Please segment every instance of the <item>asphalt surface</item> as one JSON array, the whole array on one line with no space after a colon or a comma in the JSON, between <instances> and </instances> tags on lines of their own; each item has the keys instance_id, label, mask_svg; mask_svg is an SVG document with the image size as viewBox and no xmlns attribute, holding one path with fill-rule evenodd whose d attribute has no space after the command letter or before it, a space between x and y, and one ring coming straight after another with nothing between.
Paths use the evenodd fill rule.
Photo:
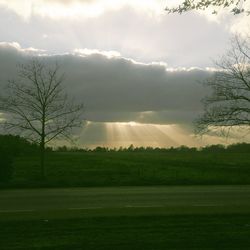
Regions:
<instances>
[{"instance_id":1,"label":"asphalt surface","mask_svg":"<svg viewBox=\"0 0 250 250\"><path fill-rule=\"evenodd\" d=\"M120 187L86 188L35 189L11 190L0 190L0 214L15 212L16 213L41 211L50 210L79 210L129 208L182 208L183 210L192 208L202 210L206 208L225 210L238 211L243 210L250 213L250 186L169 186L159 187Z\"/></svg>"}]
</instances>

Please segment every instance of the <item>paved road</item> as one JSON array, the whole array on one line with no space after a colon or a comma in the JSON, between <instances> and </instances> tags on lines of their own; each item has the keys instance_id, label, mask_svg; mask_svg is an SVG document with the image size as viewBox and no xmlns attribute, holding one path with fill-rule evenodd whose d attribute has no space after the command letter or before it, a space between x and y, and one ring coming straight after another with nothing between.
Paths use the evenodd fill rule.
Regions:
<instances>
[{"instance_id":1,"label":"paved road","mask_svg":"<svg viewBox=\"0 0 250 250\"><path fill-rule=\"evenodd\" d=\"M250 211L250 186L182 186L178 187L122 187L88 188L46 189L9 190L0 190L0 213L15 212L54 210L73 210L96 209L119 208L161 208L179 207L184 209L188 207L198 207L201 209L208 207L220 207L220 209L235 208L243 208Z\"/></svg>"}]
</instances>

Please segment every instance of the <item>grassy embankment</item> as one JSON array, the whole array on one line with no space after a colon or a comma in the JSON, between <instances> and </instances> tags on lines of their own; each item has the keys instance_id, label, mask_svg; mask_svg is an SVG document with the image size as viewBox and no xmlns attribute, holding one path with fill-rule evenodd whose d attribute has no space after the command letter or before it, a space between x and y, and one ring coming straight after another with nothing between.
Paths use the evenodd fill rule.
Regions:
<instances>
[{"instance_id":1,"label":"grassy embankment","mask_svg":"<svg viewBox=\"0 0 250 250\"><path fill-rule=\"evenodd\" d=\"M152 185L194 185L198 184L202 185L229 184L250 184L250 154L246 153L232 153L228 152L220 153L198 152L142 152L138 153L134 152L105 152L75 153L71 152L65 153L52 152L47 154L46 161L47 180L44 182L39 181L39 160L38 156L30 156L17 158L14 164L15 168L14 178L10 184L11 187L39 187L43 186L52 187L96 186L123 186Z\"/></svg>"}]
</instances>

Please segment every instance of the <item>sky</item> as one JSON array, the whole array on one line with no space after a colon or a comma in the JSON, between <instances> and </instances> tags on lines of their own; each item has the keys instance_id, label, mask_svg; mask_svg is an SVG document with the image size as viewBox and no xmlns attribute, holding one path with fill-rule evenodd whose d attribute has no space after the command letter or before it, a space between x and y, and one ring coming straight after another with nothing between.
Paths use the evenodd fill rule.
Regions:
<instances>
[{"instance_id":1,"label":"sky","mask_svg":"<svg viewBox=\"0 0 250 250\"><path fill-rule=\"evenodd\" d=\"M153 0L50 0L0 0L0 89L4 87L8 79L17 77L17 64L26 62L32 57L39 57L46 63L59 62L66 75L65 86L68 92L78 100L84 102L86 123L79 133L79 137L76 141L76 145L86 147L105 146L114 147L134 145L139 146L169 147L182 145L199 146L214 143L228 143L235 142L239 139L231 138L226 140L213 135L198 138L194 135L193 122L203 111L201 99L210 93L201 82L212 75L216 69L214 61L219 59L230 47L230 39L236 34L246 35L250 29L250 16L243 14L234 16L226 9L221 9L218 15L211 15L212 10L200 11L194 11L180 15L167 13L164 8L178 2L171 0L167 1Z\"/></svg>"}]
</instances>

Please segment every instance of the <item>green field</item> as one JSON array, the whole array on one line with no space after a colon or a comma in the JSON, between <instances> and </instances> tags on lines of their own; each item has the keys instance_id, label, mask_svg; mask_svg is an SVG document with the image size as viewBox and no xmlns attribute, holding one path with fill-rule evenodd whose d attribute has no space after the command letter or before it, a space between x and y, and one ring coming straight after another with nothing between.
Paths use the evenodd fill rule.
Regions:
<instances>
[{"instance_id":1,"label":"green field","mask_svg":"<svg viewBox=\"0 0 250 250\"><path fill-rule=\"evenodd\" d=\"M46 161L46 167L47 177L46 181L39 182L39 156L34 156L20 157L15 160L15 173L12 181L8 186L17 187L77 187L110 186L135 186L139 185L143 186L154 185L207 185L226 184L230 185L241 184L250 184L250 153L240 153L224 152L220 153L198 152L100 152L78 153L69 152L65 153L53 152L47 154Z\"/></svg>"},{"instance_id":2,"label":"green field","mask_svg":"<svg viewBox=\"0 0 250 250\"><path fill-rule=\"evenodd\" d=\"M224 250L233 249L237 250L249 249L250 243L250 154L244 153L220 152L222 153L195 152L87 152L69 153L49 152L46 158L46 167L47 177L42 182L39 178L39 157L35 155L17 157L14 163L15 173L11 182L0 191L0 250L66 250L70 249L115 250L136 249L140 250L191 249L220 249Z\"/></svg>"},{"instance_id":3,"label":"green field","mask_svg":"<svg viewBox=\"0 0 250 250\"><path fill-rule=\"evenodd\" d=\"M0 192L0 242L1 250L14 250L21 249L26 250L49 249L53 250L66 249L113 249L117 250L134 249L153 249L157 250L172 249L249 249L250 241L250 186L193 186L185 187L136 187L47 189L6 190Z\"/></svg>"}]
</instances>

